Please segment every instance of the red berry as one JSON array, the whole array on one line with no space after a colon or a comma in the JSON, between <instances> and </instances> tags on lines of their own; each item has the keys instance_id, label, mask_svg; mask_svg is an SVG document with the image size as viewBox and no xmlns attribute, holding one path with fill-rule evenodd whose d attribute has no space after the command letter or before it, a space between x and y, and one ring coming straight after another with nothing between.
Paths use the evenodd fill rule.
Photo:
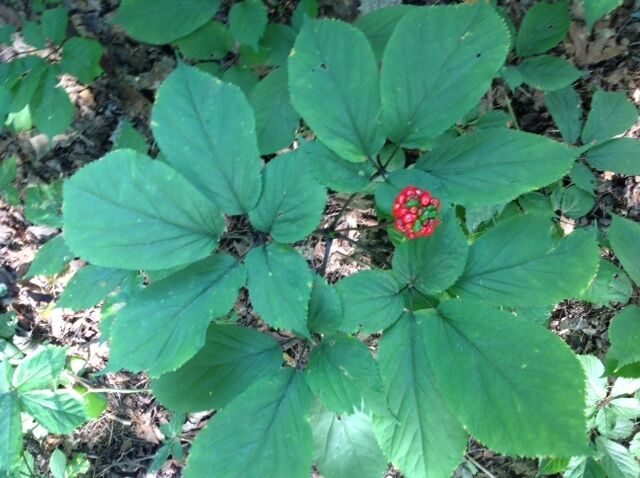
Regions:
<instances>
[{"instance_id":1,"label":"red berry","mask_svg":"<svg viewBox=\"0 0 640 478\"><path fill-rule=\"evenodd\" d=\"M441 204L440 200L436 198L432 198L431 201L431 205L433 205L436 209L440 209Z\"/></svg>"}]
</instances>

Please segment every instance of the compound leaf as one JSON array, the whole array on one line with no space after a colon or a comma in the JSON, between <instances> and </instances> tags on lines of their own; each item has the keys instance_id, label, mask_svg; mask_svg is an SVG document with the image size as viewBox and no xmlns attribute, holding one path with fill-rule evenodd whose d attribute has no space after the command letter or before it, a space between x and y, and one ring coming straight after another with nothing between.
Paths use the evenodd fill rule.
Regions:
<instances>
[{"instance_id":1,"label":"compound leaf","mask_svg":"<svg viewBox=\"0 0 640 478\"><path fill-rule=\"evenodd\" d=\"M582 132L582 143L587 144L605 141L615 136L624 132L635 124L637 120L638 114L636 107L623 92L606 92L598 89L593 96L591 104L591 108Z\"/></svg>"},{"instance_id":2,"label":"compound leaf","mask_svg":"<svg viewBox=\"0 0 640 478\"><path fill-rule=\"evenodd\" d=\"M633 138L616 138L590 149L587 153L585 158L590 165L596 169L604 171L608 171L629 176L640 175L640 140Z\"/></svg>"},{"instance_id":3,"label":"compound leaf","mask_svg":"<svg viewBox=\"0 0 640 478\"><path fill-rule=\"evenodd\" d=\"M300 372L287 368L264 378L253 384L214 417L193 442L184 478L199 478L203 476L213 476L220 478L275 476L294 478L308 478L311 469L313 448L313 438L309 421L313 397Z\"/></svg>"},{"instance_id":4,"label":"compound leaf","mask_svg":"<svg viewBox=\"0 0 640 478\"><path fill-rule=\"evenodd\" d=\"M581 98L573 87L569 86L558 90L545 92L544 97L545 104L565 141L570 144L574 144L579 139L582 126L582 107Z\"/></svg>"},{"instance_id":5,"label":"compound leaf","mask_svg":"<svg viewBox=\"0 0 640 478\"><path fill-rule=\"evenodd\" d=\"M640 224L624 217L613 215L611 226L609 232L609 241L616 255L624 269L629 275L636 285L640 285L640 251L637 246L640 242Z\"/></svg>"},{"instance_id":6,"label":"compound leaf","mask_svg":"<svg viewBox=\"0 0 640 478\"><path fill-rule=\"evenodd\" d=\"M247 255L245 262L248 273L248 286L253 307L263 320L274 328L291 330L307 337L309 333L307 326L307 320L313 281L312 273L303 257L292 247L275 243L255 248Z\"/></svg>"},{"instance_id":7,"label":"compound leaf","mask_svg":"<svg viewBox=\"0 0 640 478\"><path fill-rule=\"evenodd\" d=\"M578 230L560 240L554 239L551 234L552 223L546 215L531 213L522 216L518 215L502 221L485 233L471 246L465 271L455 287L461 297L497 305L525 307L556 303L566 298L579 296L588 286L594 278L599 260L599 250L594 231Z\"/></svg>"},{"instance_id":8,"label":"compound leaf","mask_svg":"<svg viewBox=\"0 0 640 478\"><path fill-rule=\"evenodd\" d=\"M270 233L274 240L284 243L292 243L303 239L315 229L321 221L326 201L326 190L315 178L311 173L307 156L300 151L296 150L272 159L264 169L262 195L257 205L249 214L249 218L252 224L259 230Z\"/></svg>"},{"instance_id":9,"label":"compound leaf","mask_svg":"<svg viewBox=\"0 0 640 478\"><path fill-rule=\"evenodd\" d=\"M413 9L400 20L387 45L382 62L381 79L381 94L385 132L394 143L413 148L423 148L471 110L488 88L493 78L503 64L510 45L509 33L504 22L492 7L481 2L476 5L443 6ZM465 94L460 94L460 85L464 85Z\"/></svg>"},{"instance_id":10,"label":"compound leaf","mask_svg":"<svg viewBox=\"0 0 640 478\"><path fill-rule=\"evenodd\" d=\"M446 401L468 431L480 441L495 450L505 454L531 456L542 455L565 456L588 454L585 408L585 374L578 359L561 339L542 327L487 306L468 301L457 300L441 302L437 313L432 313L425 322L424 339L428 357L435 373L436 381Z\"/></svg>"},{"instance_id":11,"label":"compound leaf","mask_svg":"<svg viewBox=\"0 0 640 478\"><path fill-rule=\"evenodd\" d=\"M55 434L68 434L88 420L85 404L81 397L78 393L68 390L33 390L19 394L21 406L41 425L48 431Z\"/></svg>"},{"instance_id":12,"label":"compound leaf","mask_svg":"<svg viewBox=\"0 0 640 478\"><path fill-rule=\"evenodd\" d=\"M313 287L309 307L309 318L308 322L309 328L312 332L328 335L335 333L341 324L343 316L342 307L342 302L335 286L329 284L320 276L316 274L314 277Z\"/></svg>"},{"instance_id":13,"label":"compound leaf","mask_svg":"<svg viewBox=\"0 0 640 478\"><path fill-rule=\"evenodd\" d=\"M282 352L277 342L269 336L252 329L234 326L213 324L209 327L205 344L196 355L175 371L163 375L151 382L154 394L163 405L177 412L193 412L225 407L237 396L260 378L274 374L280 368L282 360Z\"/></svg>"},{"instance_id":14,"label":"compound leaf","mask_svg":"<svg viewBox=\"0 0 640 478\"><path fill-rule=\"evenodd\" d=\"M289 81L292 103L319 139L342 158L354 162L362 162L378 153L385 141L380 122L380 93L376 62L371 47L363 33L350 25L339 21L324 19L305 22L297 38L289 60Z\"/></svg>"},{"instance_id":15,"label":"compound leaf","mask_svg":"<svg viewBox=\"0 0 640 478\"><path fill-rule=\"evenodd\" d=\"M433 476L450 476L462 459L467 443L467 435L444 399L434 376L435 359L427 354L426 343L429 322L435 321L435 311L419 311L414 314L406 314L393 327L386 331L379 344L378 361L391 415L374 418L374 429L379 442L387 457L409 478L429 478Z\"/></svg>"},{"instance_id":16,"label":"compound leaf","mask_svg":"<svg viewBox=\"0 0 640 478\"><path fill-rule=\"evenodd\" d=\"M16 368L12 378L12 386L21 393L33 390L50 388L58 384L59 376L63 369L65 364L67 349L62 347L47 346L22 360Z\"/></svg>"},{"instance_id":17,"label":"compound leaf","mask_svg":"<svg viewBox=\"0 0 640 478\"><path fill-rule=\"evenodd\" d=\"M64 184L64 221L65 239L71 250L95 265L133 270L141 269L158 270L186 264L207 256L216 245L225 225L222 216L215 206L182 177L167 165L130 150L118 150L108 154L102 159L85 166Z\"/></svg>"},{"instance_id":18,"label":"compound leaf","mask_svg":"<svg viewBox=\"0 0 640 478\"><path fill-rule=\"evenodd\" d=\"M601 464L608 478L634 478L640 475L640 465L628 449L619 443L600 436L596 438L596 447L599 452L603 453Z\"/></svg>"},{"instance_id":19,"label":"compound leaf","mask_svg":"<svg viewBox=\"0 0 640 478\"><path fill-rule=\"evenodd\" d=\"M520 26L516 40L516 50L519 56L527 56L542 53L552 48L556 45L566 36L570 25L569 2L565 0L553 3L549 3L545 1L535 4L527 10Z\"/></svg>"},{"instance_id":20,"label":"compound leaf","mask_svg":"<svg viewBox=\"0 0 640 478\"><path fill-rule=\"evenodd\" d=\"M541 136L508 129L490 129L477 131L448 141L421 157L415 166L425 171L438 180L440 188L458 204L475 207L490 206L510 201L520 195L547 185L559 179L570 170L578 152L562 144Z\"/></svg>"},{"instance_id":21,"label":"compound leaf","mask_svg":"<svg viewBox=\"0 0 640 478\"><path fill-rule=\"evenodd\" d=\"M233 306L237 298L238 290L246 283L246 272L243 266L231 256L219 254L209 257L191 265L151 285L133 297L126 307L119 312L113 326L110 365L116 368L124 368L135 372L147 369L151 376L155 377L178 368L195 355L205 343L207 329L212 319L224 316Z\"/></svg>"},{"instance_id":22,"label":"compound leaf","mask_svg":"<svg viewBox=\"0 0 640 478\"><path fill-rule=\"evenodd\" d=\"M618 267L607 260L601 259L597 274L595 278L586 291L581 295L580 299L601 306L610 306L613 304L626 304L633 293L633 286L630 280L623 270Z\"/></svg>"}]
</instances>

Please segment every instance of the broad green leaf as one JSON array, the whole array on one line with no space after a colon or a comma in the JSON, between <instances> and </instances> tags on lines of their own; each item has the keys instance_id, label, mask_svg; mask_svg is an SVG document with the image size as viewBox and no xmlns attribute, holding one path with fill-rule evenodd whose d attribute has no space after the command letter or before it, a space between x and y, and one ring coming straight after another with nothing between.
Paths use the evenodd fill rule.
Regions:
<instances>
[{"instance_id":1,"label":"broad green leaf","mask_svg":"<svg viewBox=\"0 0 640 478\"><path fill-rule=\"evenodd\" d=\"M307 156L298 150L273 158L264 169L262 195L257 205L249 214L250 221L258 230L269 233L276 241L284 243L292 243L303 239L317 227L321 221L326 201L326 190L315 178L311 173Z\"/></svg>"},{"instance_id":2,"label":"broad green leaf","mask_svg":"<svg viewBox=\"0 0 640 478\"><path fill-rule=\"evenodd\" d=\"M62 59L60 65L61 70L74 76L80 82L84 84L90 83L98 77L103 71L100 61L105 48L97 41L92 39L77 37L73 37L66 41L63 48Z\"/></svg>"},{"instance_id":3,"label":"broad green leaf","mask_svg":"<svg viewBox=\"0 0 640 478\"><path fill-rule=\"evenodd\" d=\"M0 337L10 339L14 335L18 321L17 318L17 314L13 311L0 314Z\"/></svg>"},{"instance_id":4,"label":"broad green leaf","mask_svg":"<svg viewBox=\"0 0 640 478\"><path fill-rule=\"evenodd\" d=\"M568 87L574 82L580 78L582 74L575 66L565 59L560 57L548 55L540 55L525 60L517 67L525 83L535 88L546 92L558 90Z\"/></svg>"},{"instance_id":5,"label":"broad green leaf","mask_svg":"<svg viewBox=\"0 0 640 478\"><path fill-rule=\"evenodd\" d=\"M20 452L22 448L22 424L20 414L19 403L17 394L13 392L0 392L0 472L6 472L13 468L18 462ZM0 364L0 370L3 368Z\"/></svg>"},{"instance_id":6,"label":"broad green leaf","mask_svg":"<svg viewBox=\"0 0 640 478\"><path fill-rule=\"evenodd\" d=\"M28 391L49 388L57 385L61 373L65 364L67 350L66 348L51 346L47 346L22 360L16 368L12 380L12 387L23 393Z\"/></svg>"},{"instance_id":7,"label":"broad green leaf","mask_svg":"<svg viewBox=\"0 0 640 478\"><path fill-rule=\"evenodd\" d=\"M602 18L610 13L619 6L623 2L620 0L584 0L582 2L587 23L588 30L590 31L595 23Z\"/></svg>"},{"instance_id":8,"label":"broad green leaf","mask_svg":"<svg viewBox=\"0 0 640 478\"><path fill-rule=\"evenodd\" d=\"M600 306L605 306L609 307L613 304L626 304L629 300L633 292L633 287L631 281L621 269L607 260L601 259L597 275L586 291L581 295L580 299Z\"/></svg>"},{"instance_id":9,"label":"broad green leaf","mask_svg":"<svg viewBox=\"0 0 640 478\"><path fill-rule=\"evenodd\" d=\"M581 189L588 192L592 192L596 189L598 180L596 176L587 165L577 160L574 164L569 176L572 182Z\"/></svg>"},{"instance_id":10,"label":"broad green leaf","mask_svg":"<svg viewBox=\"0 0 640 478\"><path fill-rule=\"evenodd\" d=\"M10 24L5 24L0 27L0 44L11 44L12 40L12 36L16 30L15 26Z\"/></svg>"},{"instance_id":11,"label":"broad green leaf","mask_svg":"<svg viewBox=\"0 0 640 478\"><path fill-rule=\"evenodd\" d=\"M309 318L308 322L309 330L313 332L325 335L331 335L337 331L343 319L342 301L334 285L330 285L320 276L315 274L309 308Z\"/></svg>"},{"instance_id":12,"label":"broad green leaf","mask_svg":"<svg viewBox=\"0 0 640 478\"><path fill-rule=\"evenodd\" d=\"M303 23L308 19L312 19L317 17L319 8L318 5L318 0L301 0L296 7L292 15L291 22L292 26L298 31L299 31Z\"/></svg>"},{"instance_id":13,"label":"broad green leaf","mask_svg":"<svg viewBox=\"0 0 640 478\"><path fill-rule=\"evenodd\" d=\"M160 88L152 113L152 127L155 138L170 164L181 174L216 203L226 214L242 214L248 212L256 203L260 195L260 171L261 167L255 132L255 122L253 112L242 92L236 87L222 82L194 68L181 64L165 81Z\"/></svg>"},{"instance_id":14,"label":"broad green leaf","mask_svg":"<svg viewBox=\"0 0 640 478\"><path fill-rule=\"evenodd\" d=\"M559 188L554 191L551 197L554 208L560 210L562 214L570 218L576 219L585 216L592 210L595 205L596 201L595 195L591 192L584 191L576 186L572 185L565 188Z\"/></svg>"},{"instance_id":15,"label":"broad green leaf","mask_svg":"<svg viewBox=\"0 0 640 478\"><path fill-rule=\"evenodd\" d=\"M55 44L60 46L66 37L66 33L68 22L68 15L67 10L63 7L57 7L52 9L48 9L43 12L41 18L41 26L45 38L49 39Z\"/></svg>"},{"instance_id":16,"label":"broad green leaf","mask_svg":"<svg viewBox=\"0 0 640 478\"><path fill-rule=\"evenodd\" d=\"M376 440L373 430L372 420L368 414L357 412L347 416L340 416L317 404L312 415L312 424L315 449L314 454L314 462L325 478L379 478L383 476L387 466L387 462Z\"/></svg>"},{"instance_id":17,"label":"broad green leaf","mask_svg":"<svg viewBox=\"0 0 640 478\"><path fill-rule=\"evenodd\" d=\"M640 224L624 217L613 215L611 226L609 232L609 241L613 250L625 271L627 272L636 285L640 285L640 251L637 246L640 242Z\"/></svg>"},{"instance_id":18,"label":"broad green leaf","mask_svg":"<svg viewBox=\"0 0 640 478\"><path fill-rule=\"evenodd\" d=\"M603 469L599 462L595 461L592 457L582 456L580 457L572 457L568 466L563 475L564 478L607 478Z\"/></svg>"},{"instance_id":19,"label":"broad green leaf","mask_svg":"<svg viewBox=\"0 0 640 478\"><path fill-rule=\"evenodd\" d=\"M22 26L21 31L22 36L27 44L37 49L42 49L45 45L45 38L40 24L34 21L25 21Z\"/></svg>"},{"instance_id":20,"label":"broad green leaf","mask_svg":"<svg viewBox=\"0 0 640 478\"><path fill-rule=\"evenodd\" d=\"M267 26L262 42L263 47L268 50L268 56L264 59L264 63L271 66L286 67L289 54L293 46L298 32L288 25L272 23Z\"/></svg>"},{"instance_id":21,"label":"broad green leaf","mask_svg":"<svg viewBox=\"0 0 640 478\"><path fill-rule=\"evenodd\" d=\"M189 266L153 284L135 296L118 315L113 326L110 366L135 371L148 370L151 376L155 377L178 368L194 356L205 344L207 330L211 321L228 313L236 301L239 289L246 284L246 272L244 267L229 255L213 255Z\"/></svg>"},{"instance_id":22,"label":"broad green leaf","mask_svg":"<svg viewBox=\"0 0 640 478\"><path fill-rule=\"evenodd\" d=\"M10 206L16 206L20 204L20 194L18 189L15 184L14 184L17 178L17 156L14 155L4 159L0 163L0 197L6 201ZM0 114L0 120L2 119Z\"/></svg>"},{"instance_id":23,"label":"broad green leaf","mask_svg":"<svg viewBox=\"0 0 640 478\"><path fill-rule=\"evenodd\" d=\"M249 46L257 51L259 41L265 32L268 20L268 11L262 0L246 0L240 2L234 3L229 12L229 26L231 33L238 44Z\"/></svg>"},{"instance_id":24,"label":"broad green leaf","mask_svg":"<svg viewBox=\"0 0 640 478\"><path fill-rule=\"evenodd\" d=\"M288 368L268 376L253 384L214 417L194 441L190 453L188 465L184 473L185 478L199 478L205 476L213 476L217 478L262 477L268 476L294 478L308 478L311 468L313 448L313 438L309 421L313 397L301 373Z\"/></svg>"},{"instance_id":25,"label":"broad green leaf","mask_svg":"<svg viewBox=\"0 0 640 478\"><path fill-rule=\"evenodd\" d=\"M558 473L562 473L566 469L570 462L570 458L545 458L540 460L538 472L541 475L552 475Z\"/></svg>"},{"instance_id":26,"label":"broad green leaf","mask_svg":"<svg viewBox=\"0 0 640 478\"><path fill-rule=\"evenodd\" d=\"M282 360L282 352L277 342L272 338L253 329L231 326L213 324L208 330L205 344L196 355L175 371L163 375L151 382L154 394L164 406L178 412L192 412L225 407L236 397L261 377L272 375L280 368Z\"/></svg>"},{"instance_id":27,"label":"broad green leaf","mask_svg":"<svg viewBox=\"0 0 640 478\"><path fill-rule=\"evenodd\" d=\"M272 154L290 145L293 141L295 134L300 122L300 117L290 103L286 68L280 68L272 72L259 82L251 91L248 98L255 114L256 130L259 150L262 155Z\"/></svg>"},{"instance_id":28,"label":"broad green leaf","mask_svg":"<svg viewBox=\"0 0 640 478\"><path fill-rule=\"evenodd\" d=\"M586 404L588 408L588 414L593 413L598 402L606 398L608 389L607 379L604 375L605 369L601 361L597 357L590 355L578 355L577 357L580 361L583 368L586 374Z\"/></svg>"},{"instance_id":29,"label":"broad green leaf","mask_svg":"<svg viewBox=\"0 0 640 478\"><path fill-rule=\"evenodd\" d=\"M475 106L504 62L510 45L509 33L504 22L490 5L479 2L475 5L440 6L413 9L400 20L385 49L381 73L381 94L385 132L394 143L411 148L424 148L432 140L451 126ZM460 94L460 85L464 85L464 94Z\"/></svg>"},{"instance_id":30,"label":"broad green leaf","mask_svg":"<svg viewBox=\"0 0 640 478\"><path fill-rule=\"evenodd\" d=\"M140 269L156 270L169 268L198 260L210 254L225 226L222 216L215 206L182 177L165 164L130 150L119 150L107 154L103 159L89 164L64 183L64 219L65 239L71 250L95 265L135 270Z\"/></svg>"},{"instance_id":31,"label":"broad green leaf","mask_svg":"<svg viewBox=\"0 0 640 478\"><path fill-rule=\"evenodd\" d=\"M307 327L307 319L313 280L312 273L303 257L292 247L274 243L265 246L257 247L250 251L245 260L248 276L248 286L252 304L257 314L268 324L277 329L291 330L304 336L310 336Z\"/></svg>"},{"instance_id":32,"label":"broad green leaf","mask_svg":"<svg viewBox=\"0 0 640 478\"><path fill-rule=\"evenodd\" d=\"M467 430L480 441L500 453L523 456L549 455L558 456L570 456L588 453L585 408L585 374L575 355L561 339L543 328L487 306L468 301L444 301L425 323L425 346L435 373L436 381L447 403Z\"/></svg>"},{"instance_id":33,"label":"broad green leaf","mask_svg":"<svg viewBox=\"0 0 640 478\"><path fill-rule=\"evenodd\" d=\"M227 27L223 23L216 21L210 21L205 24L188 35L176 41L181 53L186 57L196 60L221 59L233 48L233 41L230 33Z\"/></svg>"},{"instance_id":34,"label":"broad green leaf","mask_svg":"<svg viewBox=\"0 0 640 478\"><path fill-rule=\"evenodd\" d=\"M391 36L400 20L408 13L417 7L409 5L396 5L385 8L381 8L370 12L360 17L354 22L354 26L361 30L365 34L373 49L375 56L378 61L382 59L384 51Z\"/></svg>"},{"instance_id":35,"label":"broad green leaf","mask_svg":"<svg viewBox=\"0 0 640 478\"><path fill-rule=\"evenodd\" d=\"M462 459L467 443L467 435L445 401L435 379L433 358L428 357L426 336L428 331L428 323L437 320L433 311L420 311L414 314L406 314L390 329L386 331L380 342L378 350L378 361L391 415L374 418L374 430L382 449L395 466L408 478L425 478L450 476ZM451 370L454 375L458 370Z\"/></svg>"},{"instance_id":36,"label":"broad green leaf","mask_svg":"<svg viewBox=\"0 0 640 478\"><path fill-rule=\"evenodd\" d=\"M25 217L31 222L35 224L46 225L54 228L58 228L62 227L62 190L63 182L61 180L48 184L43 183L35 186L27 187L24 212Z\"/></svg>"},{"instance_id":37,"label":"broad green leaf","mask_svg":"<svg viewBox=\"0 0 640 478\"><path fill-rule=\"evenodd\" d=\"M40 86L35 92L31 100L30 105L32 112L32 117L35 127L47 136L52 137L63 132L71 125L74 115L74 107L64 89L57 87L59 81L55 70L51 69L46 75Z\"/></svg>"},{"instance_id":38,"label":"broad green leaf","mask_svg":"<svg viewBox=\"0 0 640 478\"><path fill-rule=\"evenodd\" d=\"M511 115L501 110L491 110L479 116L475 123L475 127L481 129L504 128L508 128L513 121L513 119Z\"/></svg>"},{"instance_id":39,"label":"broad green leaf","mask_svg":"<svg viewBox=\"0 0 640 478\"><path fill-rule=\"evenodd\" d=\"M624 92L606 92L602 90L597 90L592 97L591 108L582 132L582 141L584 144L599 143L603 142L619 134L623 133L634 125L638 117L638 112L633 102L631 102Z\"/></svg>"},{"instance_id":40,"label":"broad green leaf","mask_svg":"<svg viewBox=\"0 0 640 478\"><path fill-rule=\"evenodd\" d=\"M559 179L568 172L578 153L565 145L541 136L508 129L488 129L464 135L447 142L421 157L415 166L425 171L438 180L440 186L455 203L473 207L488 206L508 202L523 193L531 191L547 185Z\"/></svg>"},{"instance_id":41,"label":"broad green leaf","mask_svg":"<svg viewBox=\"0 0 640 478\"><path fill-rule=\"evenodd\" d=\"M338 192L351 193L363 191L369 184L369 179L374 171L370 162L358 163L353 163L343 159L331 150L318 141L303 142L300 148L307 156L310 164L311 171L320 183Z\"/></svg>"},{"instance_id":42,"label":"broad green leaf","mask_svg":"<svg viewBox=\"0 0 640 478\"><path fill-rule=\"evenodd\" d=\"M354 162L362 162L375 156L381 149L385 141L380 122L380 94L376 63L372 49L363 33L350 25L334 20L325 19L306 21L297 38L289 60L289 84L292 103L318 138L333 151L346 160Z\"/></svg>"},{"instance_id":43,"label":"broad green leaf","mask_svg":"<svg viewBox=\"0 0 640 478\"><path fill-rule=\"evenodd\" d=\"M605 471L608 478L637 478L640 474L640 465L629 451L629 450L622 445L614 441L601 437L596 437L596 444L597 450L603 454L601 461L602 466Z\"/></svg>"},{"instance_id":44,"label":"broad green leaf","mask_svg":"<svg viewBox=\"0 0 640 478\"><path fill-rule=\"evenodd\" d=\"M570 19L569 4L568 0L564 0L553 3L549 3L545 1L534 4L526 13L519 28L515 46L519 56L529 56L535 54L543 53L557 45L566 35L569 29L570 23Z\"/></svg>"},{"instance_id":45,"label":"broad green leaf","mask_svg":"<svg viewBox=\"0 0 640 478\"><path fill-rule=\"evenodd\" d=\"M545 92L544 97L545 104L558 128L563 138L568 143L573 144L579 139L582 126L582 105L580 96L573 87L569 86L568 87L552 91Z\"/></svg>"},{"instance_id":46,"label":"broad green leaf","mask_svg":"<svg viewBox=\"0 0 640 478\"><path fill-rule=\"evenodd\" d=\"M613 371L617 372L623 367L634 363L640 361L640 307L633 305L628 305L615 316L609 327L608 333L611 346L607 355L607 362L612 362L615 366Z\"/></svg>"},{"instance_id":47,"label":"broad green leaf","mask_svg":"<svg viewBox=\"0 0 640 478\"><path fill-rule=\"evenodd\" d=\"M450 209L442 217L442 223L431 237L405 241L396 248L393 258L393 272L402 284L410 284L423 293L429 295L435 295L443 291L455 283L464 270L469 248L466 238L456 218L455 210Z\"/></svg>"},{"instance_id":48,"label":"broad green leaf","mask_svg":"<svg viewBox=\"0 0 640 478\"><path fill-rule=\"evenodd\" d=\"M58 390L54 391L46 390L33 390L19 395L21 406L41 425L49 432L55 434L67 434L73 432L73 430L84 423L88 418L84 403L80 395L75 392L67 390Z\"/></svg>"},{"instance_id":49,"label":"broad green leaf","mask_svg":"<svg viewBox=\"0 0 640 478\"><path fill-rule=\"evenodd\" d=\"M132 124L129 120L124 120L121 124L120 128L113 146L113 149L131 149L142 154L147 154L148 148L144 137Z\"/></svg>"},{"instance_id":50,"label":"broad green leaf","mask_svg":"<svg viewBox=\"0 0 640 478\"><path fill-rule=\"evenodd\" d=\"M397 279L390 271L374 270L364 270L351 275L339 281L336 287L342 299L343 307L343 320L338 330L348 333L356 332L373 333L385 329L394 323L400 316L403 310L404 302L400 292L400 285Z\"/></svg>"},{"instance_id":51,"label":"broad green leaf","mask_svg":"<svg viewBox=\"0 0 640 478\"><path fill-rule=\"evenodd\" d=\"M555 303L567 298L579 296L588 286L594 278L599 260L599 250L594 231L578 230L560 240L554 239L551 233L552 221L543 214L530 213L503 220L484 234L471 246L465 271L455 287L460 296L496 305L515 306L532 306Z\"/></svg>"},{"instance_id":52,"label":"broad green leaf","mask_svg":"<svg viewBox=\"0 0 640 478\"><path fill-rule=\"evenodd\" d=\"M84 310L94 306L100 302L122 282L131 272L126 270L106 268L92 265L87 265L78 271L68 283L58 301L55 307L64 308L69 308L75 310Z\"/></svg>"},{"instance_id":53,"label":"broad green leaf","mask_svg":"<svg viewBox=\"0 0 640 478\"><path fill-rule=\"evenodd\" d=\"M48 64L41 58L34 56L29 56L25 58L17 60L17 64L15 73L19 75L20 80L16 83L11 92L12 101L8 111L14 113L18 112L27 106L37 88L48 70Z\"/></svg>"},{"instance_id":54,"label":"broad green leaf","mask_svg":"<svg viewBox=\"0 0 640 478\"><path fill-rule=\"evenodd\" d=\"M67 478L66 471L67 462L65 454L59 449L55 449L50 458L49 463L49 468L54 478Z\"/></svg>"},{"instance_id":55,"label":"broad green leaf","mask_svg":"<svg viewBox=\"0 0 640 478\"><path fill-rule=\"evenodd\" d=\"M259 80L258 75L251 69L238 66L233 66L229 68L222 74L221 79L225 82L230 83L239 87L245 95L249 95L253 88L258 84Z\"/></svg>"},{"instance_id":56,"label":"broad green leaf","mask_svg":"<svg viewBox=\"0 0 640 478\"><path fill-rule=\"evenodd\" d=\"M62 235L58 235L43 245L37 253L24 278L27 279L40 275L47 276L52 276L60 273L75 256L68 248Z\"/></svg>"},{"instance_id":57,"label":"broad green leaf","mask_svg":"<svg viewBox=\"0 0 640 478\"><path fill-rule=\"evenodd\" d=\"M130 36L139 41L154 44L163 44L170 43L189 34L204 24L214 16L218 10L220 4L219 0L191 0L187 2L177 2L173 0L123 0L120 5L117 16L112 22L123 27Z\"/></svg>"},{"instance_id":58,"label":"broad green leaf","mask_svg":"<svg viewBox=\"0 0 640 478\"><path fill-rule=\"evenodd\" d=\"M616 138L599 145L588 151L585 157L589 164L596 169L604 171L608 171L629 176L640 175L640 140L633 138Z\"/></svg>"},{"instance_id":59,"label":"broad green leaf","mask_svg":"<svg viewBox=\"0 0 640 478\"><path fill-rule=\"evenodd\" d=\"M326 339L319 347L314 349L305 371L308 385L314 393L331 412L342 414L350 414L363 408L376 413L384 414L386 408L377 366L367 346L355 338L342 334L336 334Z\"/></svg>"}]
</instances>

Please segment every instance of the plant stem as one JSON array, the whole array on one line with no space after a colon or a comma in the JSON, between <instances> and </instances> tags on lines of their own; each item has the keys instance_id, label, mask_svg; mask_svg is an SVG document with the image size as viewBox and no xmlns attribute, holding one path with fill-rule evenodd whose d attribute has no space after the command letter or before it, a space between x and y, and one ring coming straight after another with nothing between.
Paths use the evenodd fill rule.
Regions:
<instances>
[{"instance_id":1,"label":"plant stem","mask_svg":"<svg viewBox=\"0 0 640 478\"><path fill-rule=\"evenodd\" d=\"M490 478L495 478L497 477L479 463L469 455L465 453L465 458L484 473Z\"/></svg>"}]
</instances>

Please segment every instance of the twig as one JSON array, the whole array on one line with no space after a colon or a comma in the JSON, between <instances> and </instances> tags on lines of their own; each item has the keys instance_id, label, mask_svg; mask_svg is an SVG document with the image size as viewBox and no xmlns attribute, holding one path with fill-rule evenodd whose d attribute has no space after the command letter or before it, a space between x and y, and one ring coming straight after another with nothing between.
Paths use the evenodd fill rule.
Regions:
<instances>
[{"instance_id":1,"label":"twig","mask_svg":"<svg viewBox=\"0 0 640 478\"><path fill-rule=\"evenodd\" d=\"M479 463L469 455L465 453L465 458L473 464L490 478L495 478L497 477Z\"/></svg>"}]
</instances>

